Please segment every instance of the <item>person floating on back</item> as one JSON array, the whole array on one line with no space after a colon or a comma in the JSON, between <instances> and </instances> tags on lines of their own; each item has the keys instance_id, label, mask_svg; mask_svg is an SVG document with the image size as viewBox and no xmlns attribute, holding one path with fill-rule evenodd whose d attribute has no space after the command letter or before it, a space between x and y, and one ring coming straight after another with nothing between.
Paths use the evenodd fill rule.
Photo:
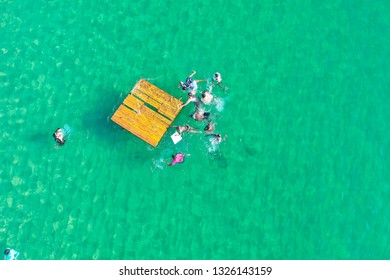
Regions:
<instances>
[{"instance_id":1,"label":"person floating on back","mask_svg":"<svg viewBox=\"0 0 390 280\"><path fill-rule=\"evenodd\" d=\"M180 136L183 132L200 133L202 132L200 131L198 131L188 125L184 125L186 126L170 126L170 128L176 128L176 129Z\"/></svg>"},{"instance_id":2,"label":"person floating on back","mask_svg":"<svg viewBox=\"0 0 390 280\"><path fill-rule=\"evenodd\" d=\"M177 153L176 155L172 155L172 159L171 163L168 164L168 166L172 166L176 164L176 163L180 164L184 162L185 154L181 153Z\"/></svg>"},{"instance_id":3,"label":"person floating on back","mask_svg":"<svg viewBox=\"0 0 390 280\"><path fill-rule=\"evenodd\" d=\"M10 248L6 248L4 252L5 260L17 260L18 255L19 257L19 252L18 252L15 250Z\"/></svg>"},{"instance_id":4,"label":"person floating on back","mask_svg":"<svg viewBox=\"0 0 390 280\"><path fill-rule=\"evenodd\" d=\"M196 73L197 72L193 70L191 74L187 77L185 82L180 81L179 86L177 86L183 90L183 91L187 91L189 93L194 96L198 87L197 84L199 82L204 82L204 80L195 80L192 78Z\"/></svg>"},{"instance_id":5,"label":"person floating on back","mask_svg":"<svg viewBox=\"0 0 390 280\"><path fill-rule=\"evenodd\" d=\"M62 129L60 128L58 128L53 134L54 140L61 145L65 144L64 133Z\"/></svg>"}]
</instances>

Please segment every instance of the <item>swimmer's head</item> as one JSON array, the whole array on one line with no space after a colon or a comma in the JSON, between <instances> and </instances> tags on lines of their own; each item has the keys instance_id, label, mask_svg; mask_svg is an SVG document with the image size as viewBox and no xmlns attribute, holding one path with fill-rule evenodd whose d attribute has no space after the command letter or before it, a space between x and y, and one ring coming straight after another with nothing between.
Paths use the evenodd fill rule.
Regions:
<instances>
[{"instance_id":1,"label":"swimmer's head","mask_svg":"<svg viewBox=\"0 0 390 280\"><path fill-rule=\"evenodd\" d=\"M180 82L180 83L182 90L186 90L187 88L185 84L181 81Z\"/></svg>"},{"instance_id":2,"label":"swimmer's head","mask_svg":"<svg viewBox=\"0 0 390 280\"><path fill-rule=\"evenodd\" d=\"M219 72L216 72L213 77L213 80L218 82L218 83L222 81L222 78Z\"/></svg>"},{"instance_id":3,"label":"swimmer's head","mask_svg":"<svg viewBox=\"0 0 390 280\"><path fill-rule=\"evenodd\" d=\"M4 255L8 255L10 253L10 249L6 249L4 252Z\"/></svg>"}]
</instances>

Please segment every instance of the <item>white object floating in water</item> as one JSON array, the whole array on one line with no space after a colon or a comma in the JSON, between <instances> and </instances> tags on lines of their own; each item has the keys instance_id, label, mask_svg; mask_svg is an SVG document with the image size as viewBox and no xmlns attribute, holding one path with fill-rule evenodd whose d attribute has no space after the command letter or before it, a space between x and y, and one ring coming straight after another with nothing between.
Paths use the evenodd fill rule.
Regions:
<instances>
[{"instance_id":1,"label":"white object floating in water","mask_svg":"<svg viewBox=\"0 0 390 280\"><path fill-rule=\"evenodd\" d=\"M172 136L171 134L171 138L174 144L176 144L182 140L182 139L181 135L177 132L175 132Z\"/></svg>"},{"instance_id":2,"label":"white object floating in water","mask_svg":"<svg viewBox=\"0 0 390 280\"><path fill-rule=\"evenodd\" d=\"M222 112L224 109L224 103L225 103L223 99L221 98L215 98L216 108L219 112Z\"/></svg>"}]
</instances>

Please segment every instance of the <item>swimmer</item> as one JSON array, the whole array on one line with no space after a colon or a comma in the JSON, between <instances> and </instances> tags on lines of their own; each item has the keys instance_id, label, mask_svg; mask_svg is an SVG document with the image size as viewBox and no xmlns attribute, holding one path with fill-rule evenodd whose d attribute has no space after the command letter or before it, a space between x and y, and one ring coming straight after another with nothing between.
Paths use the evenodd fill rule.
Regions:
<instances>
[{"instance_id":1,"label":"swimmer","mask_svg":"<svg viewBox=\"0 0 390 280\"><path fill-rule=\"evenodd\" d=\"M197 72L193 70L191 74L187 77L185 82L180 81L179 86L177 86L183 90L183 91L187 91L189 94L194 95L196 94L196 91L198 87L197 84L199 82L203 82L206 80L195 80L192 78L196 73Z\"/></svg>"},{"instance_id":2,"label":"swimmer","mask_svg":"<svg viewBox=\"0 0 390 280\"><path fill-rule=\"evenodd\" d=\"M176 155L172 155L172 159L171 163L164 162L169 166L172 166L176 164L177 163L181 164L182 163L184 162L185 154L181 153L177 153Z\"/></svg>"},{"instance_id":3,"label":"swimmer","mask_svg":"<svg viewBox=\"0 0 390 280\"><path fill-rule=\"evenodd\" d=\"M215 81L217 85L221 87L221 88L226 90L227 88L226 86L225 88L222 84L222 77L220 73L218 72L216 72L213 77L212 80L212 84L214 87L214 83Z\"/></svg>"},{"instance_id":4,"label":"swimmer","mask_svg":"<svg viewBox=\"0 0 390 280\"><path fill-rule=\"evenodd\" d=\"M7 248L4 252L5 260L17 260L18 255L19 257L19 252L17 252L17 251L13 249Z\"/></svg>"},{"instance_id":5,"label":"swimmer","mask_svg":"<svg viewBox=\"0 0 390 280\"><path fill-rule=\"evenodd\" d=\"M190 103L194 101L197 108L200 106L200 102L199 98L194 95L190 93L188 93L188 100L184 103L183 103L179 106L179 110L180 109L186 106Z\"/></svg>"},{"instance_id":6,"label":"swimmer","mask_svg":"<svg viewBox=\"0 0 390 280\"><path fill-rule=\"evenodd\" d=\"M53 134L53 136L56 142L62 145L65 144L64 134L61 128L58 128Z\"/></svg>"},{"instance_id":7,"label":"swimmer","mask_svg":"<svg viewBox=\"0 0 390 280\"><path fill-rule=\"evenodd\" d=\"M207 132L205 133L207 133L211 132L215 130L215 128L211 121L210 120L206 126L205 126L203 130Z\"/></svg>"},{"instance_id":8,"label":"swimmer","mask_svg":"<svg viewBox=\"0 0 390 280\"><path fill-rule=\"evenodd\" d=\"M215 145L219 143L220 143L227 138L227 135L226 135L222 138L221 134L209 134L205 136L211 136L214 138L211 141L213 145Z\"/></svg>"},{"instance_id":9,"label":"swimmer","mask_svg":"<svg viewBox=\"0 0 390 280\"><path fill-rule=\"evenodd\" d=\"M219 85L222 81L222 78L220 73L218 72L216 72L213 77L213 81L217 82Z\"/></svg>"},{"instance_id":10,"label":"swimmer","mask_svg":"<svg viewBox=\"0 0 390 280\"><path fill-rule=\"evenodd\" d=\"M198 111L199 110L195 111L192 115L189 116L192 118L196 120L196 121L200 121L206 119L208 119L210 115L210 112L206 112Z\"/></svg>"},{"instance_id":11,"label":"swimmer","mask_svg":"<svg viewBox=\"0 0 390 280\"><path fill-rule=\"evenodd\" d=\"M213 99L213 95L209 92L210 91L204 90L202 94L202 96L201 100L204 104L208 105L206 104L210 104Z\"/></svg>"},{"instance_id":12,"label":"swimmer","mask_svg":"<svg viewBox=\"0 0 390 280\"><path fill-rule=\"evenodd\" d=\"M202 132L200 131L198 131L194 129L188 125L184 125L186 126L170 126L170 128L176 128L177 131L181 136L183 132L200 133Z\"/></svg>"}]
</instances>

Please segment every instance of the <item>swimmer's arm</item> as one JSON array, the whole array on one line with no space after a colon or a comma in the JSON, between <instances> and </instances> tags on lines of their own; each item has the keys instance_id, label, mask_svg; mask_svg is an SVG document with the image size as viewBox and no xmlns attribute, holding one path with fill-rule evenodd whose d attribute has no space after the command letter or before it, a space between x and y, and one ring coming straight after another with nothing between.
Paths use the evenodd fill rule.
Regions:
<instances>
[{"instance_id":1,"label":"swimmer's arm","mask_svg":"<svg viewBox=\"0 0 390 280\"><path fill-rule=\"evenodd\" d=\"M194 76L196 73L196 71L194 69L191 74L189 76L190 78Z\"/></svg>"},{"instance_id":2,"label":"swimmer's arm","mask_svg":"<svg viewBox=\"0 0 390 280\"><path fill-rule=\"evenodd\" d=\"M201 133L203 132L190 128L188 131L188 132L195 133Z\"/></svg>"},{"instance_id":3,"label":"swimmer's arm","mask_svg":"<svg viewBox=\"0 0 390 280\"><path fill-rule=\"evenodd\" d=\"M191 98L188 98L188 100L186 102L179 106L179 108L182 108L189 104L191 102Z\"/></svg>"}]
</instances>

